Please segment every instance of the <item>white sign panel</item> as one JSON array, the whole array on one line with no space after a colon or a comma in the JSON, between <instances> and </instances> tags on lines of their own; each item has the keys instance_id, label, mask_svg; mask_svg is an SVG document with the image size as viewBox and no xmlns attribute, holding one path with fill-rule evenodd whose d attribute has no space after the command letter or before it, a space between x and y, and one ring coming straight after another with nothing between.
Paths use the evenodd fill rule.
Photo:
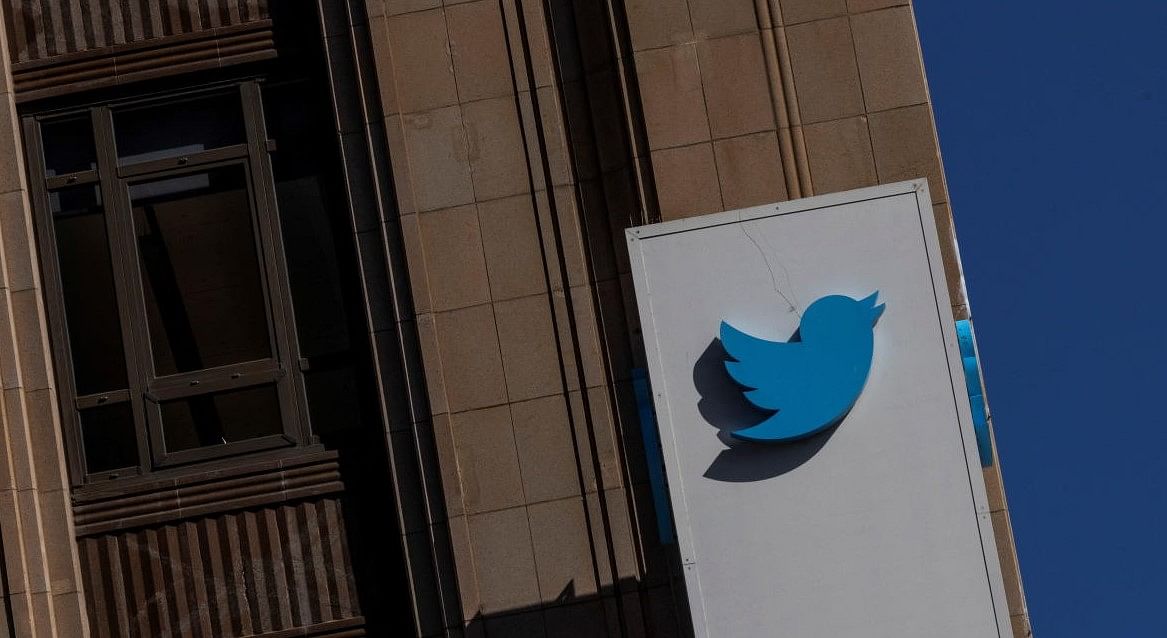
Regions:
<instances>
[{"instance_id":1,"label":"white sign panel","mask_svg":"<svg viewBox=\"0 0 1167 638\"><path fill-rule=\"evenodd\" d=\"M889 185L630 229L628 241L681 556L697 635L721 638L754 636L977 638L1012 635L930 200L925 181Z\"/></svg>"}]
</instances>

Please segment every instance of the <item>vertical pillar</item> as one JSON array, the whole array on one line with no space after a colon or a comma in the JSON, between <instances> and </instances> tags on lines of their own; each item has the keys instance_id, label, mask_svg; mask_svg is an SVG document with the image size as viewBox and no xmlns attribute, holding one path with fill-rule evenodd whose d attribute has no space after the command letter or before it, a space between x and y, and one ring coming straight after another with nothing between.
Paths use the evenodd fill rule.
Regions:
<instances>
[{"instance_id":1,"label":"vertical pillar","mask_svg":"<svg viewBox=\"0 0 1167 638\"><path fill-rule=\"evenodd\" d=\"M7 618L0 619L0 637L6 630L23 637L88 636L77 547L75 542L58 411L36 255L23 156L13 92L6 32L0 30L0 249L0 377L3 386L0 434L0 540L3 544Z\"/></svg>"}]
</instances>

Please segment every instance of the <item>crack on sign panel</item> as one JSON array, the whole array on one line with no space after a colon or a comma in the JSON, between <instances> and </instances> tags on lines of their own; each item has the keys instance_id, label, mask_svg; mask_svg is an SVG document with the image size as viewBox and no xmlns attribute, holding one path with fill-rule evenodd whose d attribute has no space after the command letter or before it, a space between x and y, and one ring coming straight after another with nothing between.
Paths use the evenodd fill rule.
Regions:
<instances>
[{"instance_id":1,"label":"crack on sign panel","mask_svg":"<svg viewBox=\"0 0 1167 638\"><path fill-rule=\"evenodd\" d=\"M801 321L801 314L797 308L797 299L792 290L789 297L779 288L774 270L766 253L757 240L749 231L745 222L737 225L758 251L764 262L771 278L773 290L784 300L788 307L788 311L794 313ZM788 271L782 263L778 261L778 266L782 269L784 279L789 286L790 281L790 276ZM768 245L769 248L774 249Z\"/></svg>"}]
</instances>

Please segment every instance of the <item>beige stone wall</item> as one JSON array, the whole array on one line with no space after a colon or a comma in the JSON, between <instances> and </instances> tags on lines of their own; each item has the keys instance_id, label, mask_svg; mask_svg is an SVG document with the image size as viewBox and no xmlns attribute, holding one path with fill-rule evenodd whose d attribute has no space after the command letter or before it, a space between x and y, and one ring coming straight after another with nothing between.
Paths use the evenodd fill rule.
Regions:
<instances>
[{"instance_id":1,"label":"beige stone wall","mask_svg":"<svg viewBox=\"0 0 1167 638\"><path fill-rule=\"evenodd\" d=\"M612 150L621 141L595 133L607 121L587 115L612 94L615 60L577 59L597 52L554 47L542 1L484 0L461 2L369 0L370 27L423 357L466 629L469 635L602 635L623 626L630 635L672 635L678 628L666 553L655 541L643 470L630 461L642 457L629 377L631 345L625 319L623 281L610 225L616 209L626 216L637 210L629 201L636 189L632 157ZM557 8L578 18L570 3L557 3ZM584 115L569 124L568 112ZM609 100L613 114L624 107Z\"/></svg>"},{"instance_id":2,"label":"beige stone wall","mask_svg":"<svg viewBox=\"0 0 1167 638\"><path fill-rule=\"evenodd\" d=\"M75 542L59 419L39 275L18 122L14 101L7 44L0 33L0 186L0 326L0 377L3 387L2 430L0 434L0 532L8 587L7 605L16 637L88 636L77 549ZM0 636L7 636L8 624L0 617Z\"/></svg>"}]
</instances>

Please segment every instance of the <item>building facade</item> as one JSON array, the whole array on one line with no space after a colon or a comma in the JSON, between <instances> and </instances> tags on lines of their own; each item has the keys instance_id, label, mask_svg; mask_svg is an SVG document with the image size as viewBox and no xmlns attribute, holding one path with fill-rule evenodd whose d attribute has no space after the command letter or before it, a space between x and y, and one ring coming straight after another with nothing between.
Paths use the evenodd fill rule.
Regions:
<instances>
[{"instance_id":1,"label":"building facade","mask_svg":"<svg viewBox=\"0 0 1167 638\"><path fill-rule=\"evenodd\" d=\"M969 316L912 8L902 0L3 0L0 150L0 378L3 384L0 448L0 534L4 595L0 636L330 636L684 636L690 629L676 548L661 539L633 383L644 362L623 228L923 176L929 182L956 320ZM998 464L984 470L1015 636L1030 636Z\"/></svg>"}]
</instances>

